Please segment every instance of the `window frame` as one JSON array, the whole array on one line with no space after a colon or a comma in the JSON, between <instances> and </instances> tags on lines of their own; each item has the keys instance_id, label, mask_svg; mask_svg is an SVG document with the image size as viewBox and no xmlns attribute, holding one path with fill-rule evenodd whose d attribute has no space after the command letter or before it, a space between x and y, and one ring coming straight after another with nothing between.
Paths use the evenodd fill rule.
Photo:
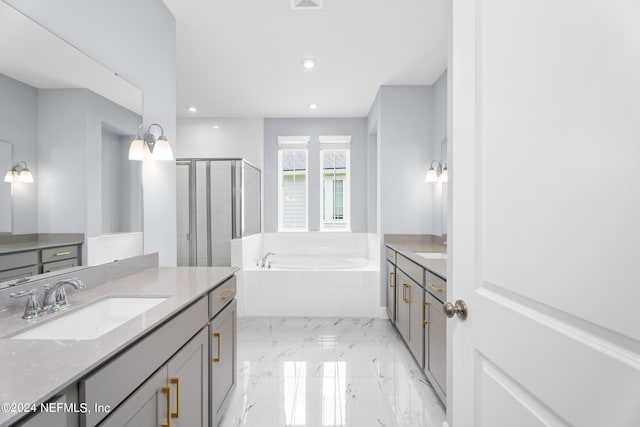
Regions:
<instances>
[{"instance_id":1,"label":"window frame","mask_svg":"<svg viewBox=\"0 0 640 427\"><path fill-rule=\"evenodd\" d=\"M350 157L351 149L350 144L351 140L351 136L319 136L320 143L319 158L319 179L320 183L319 188L319 231L324 232L351 232L351 166ZM345 151L345 177L343 181L343 220L334 220L326 221L323 219L325 207L324 204L324 154L328 151ZM328 224L344 224L344 228L327 227Z\"/></svg>"},{"instance_id":2,"label":"window frame","mask_svg":"<svg viewBox=\"0 0 640 427\"><path fill-rule=\"evenodd\" d=\"M278 137L278 207L278 232L307 232L309 229L309 182L310 178L309 167L309 151L308 147L309 137ZM283 164L283 151L301 151L305 153L305 170L306 174L305 187L305 202L304 207L305 211L303 228L284 229L284 217L283 200L284 202L283 185L284 175L282 170Z\"/></svg>"}]
</instances>

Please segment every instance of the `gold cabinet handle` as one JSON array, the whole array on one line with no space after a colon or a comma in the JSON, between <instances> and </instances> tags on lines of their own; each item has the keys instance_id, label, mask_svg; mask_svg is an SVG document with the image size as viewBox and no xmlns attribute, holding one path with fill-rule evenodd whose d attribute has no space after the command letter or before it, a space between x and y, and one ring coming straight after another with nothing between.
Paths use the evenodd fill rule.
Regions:
<instances>
[{"instance_id":1,"label":"gold cabinet handle","mask_svg":"<svg viewBox=\"0 0 640 427\"><path fill-rule=\"evenodd\" d=\"M171 418L179 418L180 406L180 385L179 378L171 378L169 383L176 385L176 412L173 412L170 414Z\"/></svg>"},{"instance_id":2,"label":"gold cabinet handle","mask_svg":"<svg viewBox=\"0 0 640 427\"><path fill-rule=\"evenodd\" d=\"M55 256L62 256L69 255L72 253L69 251L65 251L67 252L60 252L55 254Z\"/></svg>"},{"instance_id":3,"label":"gold cabinet handle","mask_svg":"<svg viewBox=\"0 0 640 427\"><path fill-rule=\"evenodd\" d=\"M227 292L227 294L219 297L223 301L230 297L235 291L235 289L229 289Z\"/></svg>"},{"instance_id":4,"label":"gold cabinet handle","mask_svg":"<svg viewBox=\"0 0 640 427\"><path fill-rule=\"evenodd\" d=\"M430 283L427 284L429 288L430 288L437 292L443 292L443 289L439 287L435 286L435 284L430 282Z\"/></svg>"},{"instance_id":5,"label":"gold cabinet handle","mask_svg":"<svg viewBox=\"0 0 640 427\"><path fill-rule=\"evenodd\" d=\"M171 423L171 407L170 388L168 387L162 387L161 389L162 393L166 394L167 408L167 422L161 424L161 427L170 427Z\"/></svg>"},{"instance_id":6,"label":"gold cabinet handle","mask_svg":"<svg viewBox=\"0 0 640 427\"><path fill-rule=\"evenodd\" d=\"M393 278L394 278L394 272L391 272L389 273L390 277L390 282L389 286L390 288L394 288L395 286Z\"/></svg>"},{"instance_id":7,"label":"gold cabinet handle","mask_svg":"<svg viewBox=\"0 0 640 427\"><path fill-rule=\"evenodd\" d=\"M403 284L403 301L406 303L410 303L410 301L408 297L406 295L406 289L410 287L411 286L407 284Z\"/></svg>"},{"instance_id":8,"label":"gold cabinet handle","mask_svg":"<svg viewBox=\"0 0 640 427\"><path fill-rule=\"evenodd\" d=\"M426 314L429 303L430 302L424 302L423 305L423 325L427 325L429 323L427 319L426 321Z\"/></svg>"},{"instance_id":9,"label":"gold cabinet handle","mask_svg":"<svg viewBox=\"0 0 640 427\"><path fill-rule=\"evenodd\" d=\"M217 332L212 335L217 338L217 342L218 346L217 351L217 357L213 358L213 362L220 362L220 350L221 342L220 333L217 333Z\"/></svg>"}]
</instances>

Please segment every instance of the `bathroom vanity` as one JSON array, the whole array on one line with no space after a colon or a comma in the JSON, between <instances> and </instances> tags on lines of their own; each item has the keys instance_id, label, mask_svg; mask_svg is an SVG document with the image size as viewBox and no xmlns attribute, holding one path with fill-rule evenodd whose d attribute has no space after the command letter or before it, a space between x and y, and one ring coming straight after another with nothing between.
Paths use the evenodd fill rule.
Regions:
<instances>
[{"instance_id":1,"label":"bathroom vanity","mask_svg":"<svg viewBox=\"0 0 640 427\"><path fill-rule=\"evenodd\" d=\"M385 236L387 277L386 275L387 315L402 337L417 363L421 366L443 404L446 404L446 319L442 307L446 299L446 246L442 244L443 239L437 236L390 235Z\"/></svg>"},{"instance_id":2,"label":"bathroom vanity","mask_svg":"<svg viewBox=\"0 0 640 427\"><path fill-rule=\"evenodd\" d=\"M79 271L88 289L70 291L67 296L73 307L65 312L44 315L35 322L23 320L19 308L14 307L4 311L0 323L0 343L4 349L0 356L0 375L3 384L0 400L14 406L0 412L0 426L19 425L30 426L128 426L151 425L196 426L216 425L223 414L236 381L236 336L235 267L197 267L160 268L154 267L91 287L91 268ZM113 303L119 316L136 308L138 301L145 306L142 312L116 327L104 325L110 320L97 308ZM48 324L55 325L66 316L86 316L94 311L99 318L84 317L75 327L45 328ZM105 275L107 267L101 266L95 275ZM30 338L19 338L26 330L31 332ZM126 260L115 264L127 264Z\"/></svg>"},{"instance_id":3,"label":"bathroom vanity","mask_svg":"<svg viewBox=\"0 0 640 427\"><path fill-rule=\"evenodd\" d=\"M74 267L81 265L82 246L84 239L83 233L69 234L32 234L0 236L0 282L13 282L39 274L52 272Z\"/></svg>"}]
</instances>

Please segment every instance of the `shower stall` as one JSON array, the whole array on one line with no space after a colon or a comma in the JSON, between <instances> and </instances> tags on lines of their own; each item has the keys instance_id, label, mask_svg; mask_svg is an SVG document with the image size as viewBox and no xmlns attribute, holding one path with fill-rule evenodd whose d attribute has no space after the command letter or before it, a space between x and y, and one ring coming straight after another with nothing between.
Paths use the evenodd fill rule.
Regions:
<instances>
[{"instance_id":1,"label":"shower stall","mask_svg":"<svg viewBox=\"0 0 640 427\"><path fill-rule=\"evenodd\" d=\"M177 266L231 266L230 240L261 232L261 171L244 159L233 159L198 158L196 159L177 159Z\"/></svg>"}]
</instances>

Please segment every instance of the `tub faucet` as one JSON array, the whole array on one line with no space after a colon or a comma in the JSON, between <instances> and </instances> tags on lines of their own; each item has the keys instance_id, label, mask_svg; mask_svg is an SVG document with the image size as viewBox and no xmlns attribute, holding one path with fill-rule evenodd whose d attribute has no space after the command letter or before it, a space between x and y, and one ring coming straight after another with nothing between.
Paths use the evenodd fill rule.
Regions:
<instances>
[{"instance_id":1,"label":"tub faucet","mask_svg":"<svg viewBox=\"0 0 640 427\"><path fill-rule=\"evenodd\" d=\"M43 306L42 310L46 310L49 312L54 312L60 310L60 308L65 307L69 305L65 289L63 286L66 284L72 286L75 290L87 287L79 278L69 278L67 279L63 279L55 283L53 286L45 285L45 293L43 299Z\"/></svg>"},{"instance_id":2,"label":"tub faucet","mask_svg":"<svg viewBox=\"0 0 640 427\"><path fill-rule=\"evenodd\" d=\"M266 264L267 266L267 261L269 256L274 255L274 256L277 254L270 252L268 252L262 259L261 263L261 267L264 268Z\"/></svg>"}]
</instances>

